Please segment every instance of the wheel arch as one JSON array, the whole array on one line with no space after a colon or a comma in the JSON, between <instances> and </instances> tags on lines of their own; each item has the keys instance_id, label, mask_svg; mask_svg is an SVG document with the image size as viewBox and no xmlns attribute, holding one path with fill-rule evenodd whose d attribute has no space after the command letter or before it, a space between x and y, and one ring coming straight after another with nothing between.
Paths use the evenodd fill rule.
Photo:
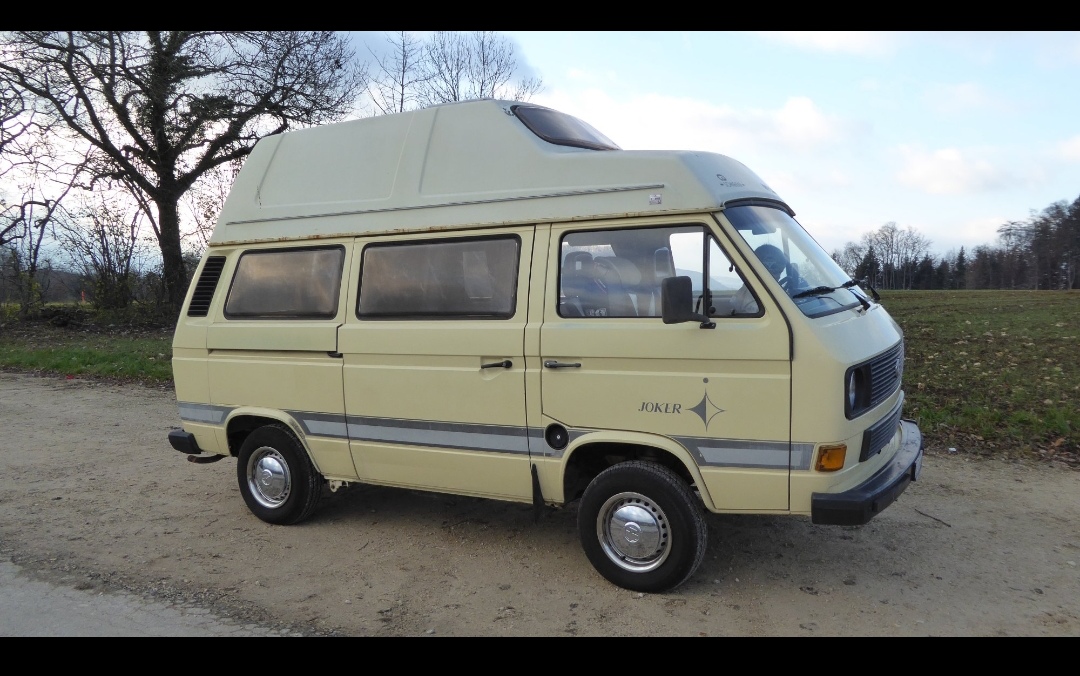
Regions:
<instances>
[{"instance_id":1,"label":"wheel arch","mask_svg":"<svg viewBox=\"0 0 1080 676\"><path fill-rule=\"evenodd\" d=\"M669 438L643 434L628 435L609 432L589 433L577 438L568 448L564 458L562 477L564 503L569 503L580 498L589 482L601 472L611 466L625 461L638 460L655 462L671 469L690 486L701 499L704 507L710 511L714 510L714 504L703 481L696 461L686 448Z\"/></svg>"},{"instance_id":2,"label":"wheel arch","mask_svg":"<svg viewBox=\"0 0 1080 676\"><path fill-rule=\"evenodd\" d=\"M299 423L291 416L279 410L258 408L238 408L231 412L225 423L225 432L231 457L237 457L241 446L249 435L255 430L263 426L277 423L285 425L292 433L314 465L314 459L306 441L305 435Z\"/></svg>"}]
</instances>

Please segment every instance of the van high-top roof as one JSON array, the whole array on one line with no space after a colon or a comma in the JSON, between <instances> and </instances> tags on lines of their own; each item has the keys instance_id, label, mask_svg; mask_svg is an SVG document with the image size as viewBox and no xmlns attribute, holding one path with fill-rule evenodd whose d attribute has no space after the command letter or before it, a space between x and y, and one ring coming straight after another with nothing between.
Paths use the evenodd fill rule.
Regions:
<instances>
[{"instance_id":1,"label":"van high-top roof","mask_svg":"<svg viewBox=\"0 0 1080 676\"><path fill-rule=\"evenodd\" d=\"M337 236L390 231L434 230L722 209L733 200L762 200L790 210L760 178L740 162L720 154L694 151L623 151L589 125L564 113L527 103L485 99L443 105L292 131L263 138L257 143L237 176L209 244Z\"/></svg>"}]
</instances>

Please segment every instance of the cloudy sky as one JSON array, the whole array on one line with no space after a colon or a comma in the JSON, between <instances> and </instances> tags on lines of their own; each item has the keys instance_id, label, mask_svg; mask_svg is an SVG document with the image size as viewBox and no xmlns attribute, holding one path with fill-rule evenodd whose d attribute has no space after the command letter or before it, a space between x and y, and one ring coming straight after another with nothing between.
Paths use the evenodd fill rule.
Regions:
<instances>
[{"instance_id":1,"label":"cloudy sky","mask_svg":"<svg viewBox=\"0 0 1080 676\"><path fill-rule=\"evenodd\" d=\"M519 62L544 81L544 90L531 101L570 113L591 124L625 149L698 149L730 155L753 169L793 207L797 218L829 252L891 221L929 237L934 255L997 241L997 227L1009 221L1024 221L1054 202L1080 198L1080 32L788 33L718 32L506 32L517 44Z\"/></svg>"}]
</instances>

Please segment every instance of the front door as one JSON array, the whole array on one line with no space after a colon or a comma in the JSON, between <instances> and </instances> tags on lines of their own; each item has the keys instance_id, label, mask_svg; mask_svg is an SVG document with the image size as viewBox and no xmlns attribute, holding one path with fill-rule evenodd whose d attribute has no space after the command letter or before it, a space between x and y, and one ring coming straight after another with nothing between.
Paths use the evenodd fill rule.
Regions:
<instances>
[{"instance_id":1,"label":"front door","mask_svg":"<svg viewBox=\"0 0 1080 676\"><path fill-rule=\"evenodd\" d=\"M516 229L440 236L424 235L357 239L349 314L339 334L339 349L344 359L344 391L350 446L360 478L369 482L506 499L529 500L531 495L526 417L524 340L528 306L529 275L534 228L522 227Z\"/></svg>"},{"instance_id":2,"label":"front door","mask_svg":"<svg viewBox=\"0 0 1080 676\"><path fill-rule=\"evenodd\" d=\"M572 437L598 430L618 430L663 435L683 445L697 461L710 496L719 509L787 510L790 457L790 362L788 326L770 297L753 284L740 293L747 279L728 252L734 250L711 223L669 219L562 225L552 229L549 256L560 264L558 275L548 274L547 297L559 299L545 304L540 343L543 416L570 429ZM700 322L665 325L661 320L660 281L675 274L692 277L699 312L708 313L716 328L700 328ZM738 302L748 293L757 300L757 308Z\"/></svg>"}]
</instances>

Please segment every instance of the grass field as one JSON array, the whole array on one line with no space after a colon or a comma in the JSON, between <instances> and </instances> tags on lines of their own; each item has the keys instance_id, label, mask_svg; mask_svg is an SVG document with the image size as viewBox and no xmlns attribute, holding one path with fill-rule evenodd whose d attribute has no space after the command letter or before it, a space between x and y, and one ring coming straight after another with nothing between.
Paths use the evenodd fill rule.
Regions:
<instances>
[{"instance_id":1,"label":"grass field","mask_svg":"<svg viewBox=\"0 0 1080 676\"><path fill-rule=\"evenodd\" d=\"M171 359L172 330L164 330L97 327L87 330L74 330L55 327L47 323L8 323L0 326L0 367L51 375L99 378L163 386L170 385L172 380Z\"/></svg>"},{"instance_id":2,"label":"grass field","mask_svg":"<svg viewBox=\"0 0 1080 676\"><path fill-rule=\"evenodd\" d=\"M1041 457L1079 464L1080 448L1080 292L990 291L882 291L882 302L905 331L907 357L904 380L906 395L905 416L918 420L929 446L985 455L1037 454Z\"/></svg>"},{"instance_id":3,"label":"grass field","mask_svg":"<svg viewBox=\"0 0 1080 676\"><path fill-rule=\"evenodd\" d=\"M919 421L929 451L1013 457L1030 456L1059 461L1080 468L1080 292L988 291L881 291L883 304L906 332L905 416ZM59 328L46 323L20 323L10 319L0 324L0 367L53 375L103 378L161 386L171 385L171 329L138 329L122 326Z\"/></svg>"}]
</instances>

